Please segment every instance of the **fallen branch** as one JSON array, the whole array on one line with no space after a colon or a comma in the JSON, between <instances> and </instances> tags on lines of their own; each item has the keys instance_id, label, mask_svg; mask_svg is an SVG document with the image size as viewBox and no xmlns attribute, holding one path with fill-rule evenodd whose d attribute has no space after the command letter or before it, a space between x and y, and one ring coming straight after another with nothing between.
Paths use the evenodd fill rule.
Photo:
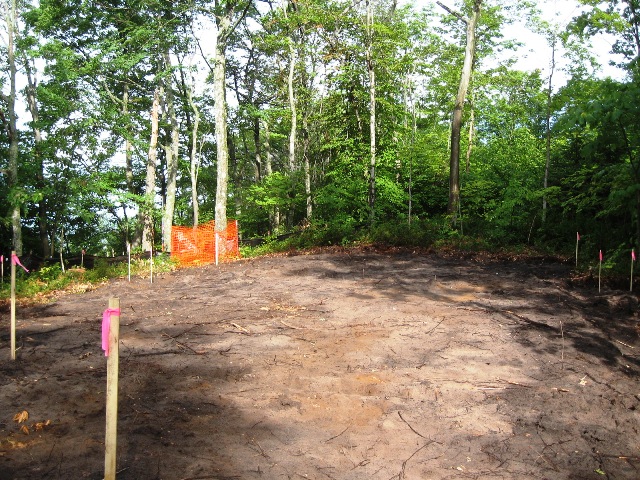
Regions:
<instances>
[{"instance_id":1,"label":"fallen branch","mask_svg":"<svg viewBox=\"0 0 640 480\"><path fill-rule=\"evenodd\" d=\"M614 341L629 348L634 349L636 348L632 346L621 341L617 340L614 339Z\"/></svg>"},{"instance_id":2,"label":"fallen branch","mask_svg":"<svg viewBox=\"0 0 640 480\"><path fill-rule=\"evenodd\" d=\"M280 320L280 324L281 323L285 326L289 328L297 330L301 330L303 328L293 326L289 324L288 324L282 320Z\"/></svg>"},{"instance_id":3,"label":"fallen branch","mask_svg":"<svg viewBox=\"0 0 640 480\"><path fill-rule=\"evenodd\" d=\"M406 466L409 460L418 453L425 448L430 445L433 441L430 442L425 444L415 451L410 457L403 461L401 471L398 476L399 480L401 480L405 478L405 472Z\"/></svg>"},{"instance_id":4,"label":"fallen branch","mask_svg":"<svg viewBox=\"0 0 640 480\"><path fill-rule=\"evenodd\" d=\"M230 323L230 325L234 327L244 333L248 335L250 335L251 334L249 330L235 323Z\"/></svg>"},{"instance_id":5,"label":"fallen branch","mask_svg":"<svg viewBox=\"0 0 640 480\"><path fill-rule=\"evenodd\" d=\"M207 352L202 351L200 352L195 350L189 346L178 341L173 337L169 335L162 331L162 335L167 337L175 342L176 345L185 349L191 350L194 354L199 355L203 355Z\"/></svg>"},{"instance_id":6,"label":"fallen branch","mask_svg":"<svg viewBox=\"0 0 640 480\"><path fill-rule=\"evenodd\" d=\"M423 438L428 439L428 438L421 434L412 427L403 417L400 412L399 410L398 413L398 414L400 418L414 433Z\"/></svg>"},{"instance_id":7,"label":"fallen branch","mask_svg":"<svg viewBox=\"0 0 640 480\"><path fill-rule=\"evenodd\" d=\"M528 385L517 382L507 380L499 379L498 377L497 381L509 384L527 388L533 388L529 385Z\"/></svg>"},{"instance_id":8,"label":"fallen branch","mask_svg":"<svg viewBox=\"0 0 640 480\"><path fill-rule=\"evenodd\" d=\"M437 325L428 331L427 330L426 334L430 334L431 333L435 330L444 322L446 318L443 318Z\"/></svg>"},{"instance_id":9,"label":"fallen branch","mask_svg":"<svg viewBox=\"0 0 640 480\"><path fill-rule=\"evenodd\" d=\"M324 441L324 443L327 443L339 437L343 434L349 429L351 425L348 425L343 431L336 435Z\"/></svg>"}]
</instances>

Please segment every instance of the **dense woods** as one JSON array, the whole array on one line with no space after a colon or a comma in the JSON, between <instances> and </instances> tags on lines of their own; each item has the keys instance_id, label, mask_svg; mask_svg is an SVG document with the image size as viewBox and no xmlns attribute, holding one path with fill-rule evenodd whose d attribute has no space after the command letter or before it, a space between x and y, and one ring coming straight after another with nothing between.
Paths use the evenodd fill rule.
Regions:
<instances>
[{"instance_id":1,"label":"dense woods","mask_svg":"<svg viewBox=\"0 0 640 480\"><path fill-rule=\"evenodd\" d=\"M127 243L147 251L152 244L171 251L169 227L237 217L243 238L304 231L319 242L338 243L353 237L355 231L399 236L418 245L439 238L468 238L500 245L528 244L563 251L571 248L578 230L591 250L602 249L614 259L640 243L640 0L581 1L562 25L542 20L537 2L502 0L445 0L418 7L390 0L266 0L162 1L4 0L0 113L0 246L5 254L11 249L44 257L63 251L122 252ZM524 40L506 35L507 27L518 20L554 47L544 70L522 70L515 64ZM589 48L591 38L607 34L619 74L614 80L601 75L598 64L610 61Z\"/></svg>"}]
</instances>

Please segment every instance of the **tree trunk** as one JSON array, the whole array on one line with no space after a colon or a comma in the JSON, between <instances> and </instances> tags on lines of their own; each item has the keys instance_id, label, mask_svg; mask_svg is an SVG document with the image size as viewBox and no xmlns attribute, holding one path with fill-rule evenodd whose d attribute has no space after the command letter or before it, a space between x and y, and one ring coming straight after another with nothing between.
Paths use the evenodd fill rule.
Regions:
<instances>
[{"instance_id":1,"label":"tree trunk","mask_svg":"<svg viewBox=\"0 0 640 480\"><path fill-rule=\"evenodd\" d=\"M460 205L460 142L464 104L471 77L476 44L476 28L480 14L480 8L483 0L475 0L471 17L469 18L461 17L466 23L466 46L463 67L452 118L451 137L450 167L449 198L447 213L452 216L452 223L456 223L457 216Z\"/></svg>"},{"instance_id":2,"label":"tree trunk","mask_svg":"<svg viewBox=\"0 0 640 480\"><path fill-rule=\"evenodd\" d=\"M192 134L190 160L191 200L192 198L193 220L193 224L194 228L198 226L199 220L199 207L197 191L197 184L199 165L197 146L197 136L200 119L200 113L193 99L191 84L187 88L187 99L190 107L194 113L194 119L192 127Z\"/></svg>"},{"instance_id":3,"label":"tree trunk","mask_svg":"<svg viewBox=\"0 0 640 480\"><path fill-rule=\"evenodd\" d=\"M215 209L215 231L221 233L226 231L227 221L228 162L227 127L226 78L226 47L227 37L230 32L231 22L229 15L217 16L217 39L214 54L213 79L215 132L217 159L217 179Z\"/></svg>"},{"instance_id":4,"label":"tree trunk","mask_svg":"<svg viewBox=\"0 0 640 480\"><path fill-rule=\"evenodd\" d=\"M261 118L260 122L264 131L264 142L263 146L265 154L265 177L267 177L273 173L272 166L272 157L270 141L270 135L268 122ZM269 210L269 220L271 232L276 231L280 225L280 211L278 206L274 206L273 210Z\"/></svg>"},{"instance_id":5,"label":"tree trunk","mask_svg":"<svg viewBox=\"0 0 640 480\"><path fill-rule=\"evenodd\" d=\"M255 181L257 183L261 182L262 176L262 155L261 150L262 148L260 134L260 118L256 115L253 120L253 133L255 149L254 171Z\"/></svg>"},{"instance_id":6,"label":"tree trunk","mask_svg":"<svg viewBox=\"0 0 640 480\"><path fill-rule=\"evenodd\" d=\"M294 85L293 87L295 69L297 57L295 46L293 40L289 37L290 62L288 80L288 91L289 103L291 114L291 126L289 138L289 168L292 172L296 169L295 158L295 149L297 137L297 115L295 99Z\"/></svg>"},{"instance_id":7,"label":"tree trunk","mask_svg":"<svg viewBox=\"0 0 640 480\"><path fill-rule=\"evenodd\" d=\"M289 137L289 171L293 172L297 169L296 160L297 128L297 114L294 84L295 72L297 60L297 46L291 35L287 35L287 40L289 51L289 69L287 81L288 95L288 101L291 114L291 123ZM287 212L287 223L290 228L294 222L295 207L292 201ZM283 0L283 15L287 20L287 8L290 0ZM295 185L294 176L290 174L291 189L292 193L295 192ZM295 193L292 195L295 197Z\"/></svg>"},{"instance_id":8,"label":"tree trunk","mask_svg":"<svg viewBox=\"0 0 640 480\"><path fill-rule=\"evenodd\" d=\"M13 249L15 250L17 255L22 255L21 206L21 196L19 193L20 187L18 179L18 146L17 127L16 104L16 78L17 72L15 56L15 42L17 23L17 8L15 0L11 0L6 13L6 18L8 42L7 48L10 83L10 93L7 101L7 105L9 117L9 136L8 183L10 195L12 234Z\"/></svg>"},{"instance_id":9,"label":"tree trunk","mask_svg":"<svg viewBox=\"0 0 640 480\"><path fill-rule=\"evenodd\" d=\"M163 215L163 245L166 251L172 252L171 235L175 207L176 187L178 165L179 147L179 132L174 103L172 79L173 75L168 75L165 85L165 95L167 111L169 118L171 134L170 135L170 145L165 147L165 152L167 164L167 184L166 197ZM164 52L164 56L165 68L171 70L171 60L168 52Z\"/></svg>"},{"instance_id":10,"label":"tree trunk","mask_svg":"<svg viewBox=\"0 0 640 480\"><path fill-rule=\"evenodd\" d=\"M306 202L306 220L311 221L313 210L311 190L311 175L310 162L308 152L309 148L310 138L308 131L308 118L306 114L303 117L303 157L305 190Z\"/></svg>"},{"instance_id":11,"label":"tree trunk","mask_svg":"<svg viewBox=\"0 0 640 480\"><path fill-rule=\"evenodd\" d=\"M129 133L131 129L124 137L125 163L125 176L128 193L133 196L137 193L134 181L133 164L133 148ZM142 230L137 226L133 232L130 231L128 222L124 222L125 236L125 242L130 244L131 247L137 247L141 246L142 238L141 240ZM127 125L131 126L129 115L129 86L125 83L123 87L122 104L122 114ZM126 209L127 205L123 202L122 206L125 218L127 217Z\"/></svg>"},{"instance_id":12,"label":"tree trunk","mask_svg":"<svg viewBox=\"0 0 640 480\"><path fill-rule=\"evenodd\" d=\"M241 216L241 201L240 197L241 187L241 179L240 168L237 157L236 146L233 135L228 131L227 142L229 157L229 163L231 167L233 185L234 187L234 193L233 197L234 201L234 208L236 217Z\"/></svg>"},{"instance_id":13,"label":"tree trunk","mask_svg":"<svg viewBox=\"0 0 640 480\"><path fill-rule=\"evenodd\" d=\"M369 178L368 201L370 212L370 222L372 226L375 221L375 210L376 190L375 186L376 174L376 91L375 74L373 60L373 12L371 0L367 0L366 6L367 10L367 32L368 42L366 54L367 66L369 81L370 113L370 155Z\"/></svg>"},{"instance_id":14,"label":"tree trunk","mask_svg":"<svg viewBox=\"0 0 640 480\"><path fill-rule=\"evenodd\" d=\"M44 165L41 148L42 138L39 126L39 111L36 96L36 91L37 85L34 77L29 59L26 58L24 63L27 76L27 84L26 93L28 106L32 117L32 128L34 139L34 156L37 172L36 189L41 192L42 197L38 204L38 221L42 258L49 258L51 255L51 251L48 232L46 197L44 194L45 186L45 178Z\"/></svg>"},{"instance_id":15,"label":"tree trunk","mask_svg":"<svg viewBox=\"0 0 640 480\"><path fill-rule=\"evenodd\" d=\"M466 164L465 169L466 173L470 173L470 160L473 148L474 133L475 125L475 112L473 102L469 102L471 103L470 117L468 133L468 145L466 155Z\"/></svg>"},{"instance_id":16,"label":"tree trunk","mask_svg":"<svg viewBox=\"0 0 640 480\"><path fill-rule=\"evenodd\" d=\"M547 205L546 189L548 188L548 179L550 166L551 144L551 111L552 89L552 80L555 68L555 57L556 39L554 34L552 42L552 49L551 68L549 78L547 93L546 129L546 159L543 183L544 192L543 195L542 218L542 223L546 223Z\"/></svg>"},{"instance_id":17,"label":"tree trunk","mask_svg":"<svg viewBox=\"0 0 640 480\"><path fill-rule=\"evenodd\" d=\"M132 145L129 136L125 135L125 174L127 189L130 194L135 194L133 167ZM128 112L129 100L129 89L126 83L123 88L122 107L122 113L125 118L125 121L129 124Z\"/></svg>"},{"instance_id":18,"label":"tree trunk","mask_svg":"<svg viewBox=\"0 0 640 480\"><path fill-rule=\"evenodd\" d=\"M145 199L143 204L142 215L143 230L142 247L143 251L152 251L153 247L153 214L155 198L155 184L157 157L158 129L159 119L160 91L160 87L156 87L152 106L151 117L151 134L146 173Z\"/></svg>"}]
</instances>

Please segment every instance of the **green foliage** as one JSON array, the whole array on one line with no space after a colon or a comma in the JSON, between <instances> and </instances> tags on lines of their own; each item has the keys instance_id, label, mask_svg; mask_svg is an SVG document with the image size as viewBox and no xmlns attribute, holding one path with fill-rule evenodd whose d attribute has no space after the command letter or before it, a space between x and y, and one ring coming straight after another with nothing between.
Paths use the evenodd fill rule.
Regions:
<instances>
[{"instance_id":1,"label":"green foliage","mask_svg":"<svg viewBox=\"0 0 640 480\"><path fill-rule=\"evenodd\" d=\"M46 298L48 294L57 294L64 291L79 292L93 288L93 285L100 284L108 280L117 278L122 279L128 276L128 267L126 262L111 262L103 258L96 258L93 269L66 269L63 274L60 263L55 263L43 266L39 270L26 274L21 270L17 271L16 288L17 297L37 299L41 297ZM132 276L148 277L150 273L149 258L132 258L131 271ZM155 256L154 261L154 274L172 271L176 269L176 264L167 256ZM9 280L5 277L5 283L0 290L0 299L10 298Z\"/></svg>"},{"instance_id":2,"label":"green foliage","mask_svg":"<svg viewBox=\"0 0 640 480\"><path fill-rule=\"evenodd\" d=\"M430 247L443 235L446 222L429 220L428 221L416 219L410 223L406 221L394 222L389 221L377 224L368 231L367 237L371 242L384 245L404 247Z\"/></svg>"},{"instance_id":3,"label":"green foliage","mask_svg":"<svg viewBox=\"0 0 640 480\"><path fill-rule=\"evenodd\" d=\"M547 101L547 79L539 72L519 72L503 54L515 45L503 35L504 26L517 17L529 17L531 2L490 2L483 5L473 79L464 114L465 128L470 127L473 108L474 130L462 137L461 229L450 229L445 218L449 185L450 118L463 56L464 23L432 5L419 13L408 5L392 10L389 2L375 2L370 61L364 4L342 1L299 0L265 11L249 8L250 21L240 22L228 41L228 85L238 103L229 112L230 181L228 214L239 217L243 238L268 235L266 244L245 253L369 242L391 245L471 249L530 244L568 251L576 230L585 232L585 248L616 252L640 243L640 95L635 33L640 22L631 2L582 0L589 7L575 21L570 32L559 33L540 23L537 28L549 39L561 38L573 61L571 81ZM154 89L161 80L172 80L181 145L175 224L190 224L192 215L189 161L195 112L187 98L191 75L205 73L210 66L189 64L195 50L189 26L212 13L203 6L184 2L139 4L125 0L116 9L79 1L44 0L23 12L25 31L19 43L23 60L42 67L36 91L40 119L20 128L20 188L9 189L6 176L0 175L0 216L0 245L11 244L9 204L16 200L24 205L25 249L41 251L40 221L50 242L65 232L65 250L120 251L139 231L138 211L153 207L158 221L159 205L166 195L166 147L170 142L167 112L161 117L158 150L157 204L146 206L143 193L150 134L149 113ZM200 222L214 217L216 146L212 138L212 100L205 89L191 93L201 116L197 137ZM589 79L589 54L584 37L604 31L615 36L614 50L623 55L628 78L624 81ZM370 118L368 66L372 65L376 75L376 198L373 227L368 204ZM292 47L296 55L294 78L298 133L295 165L289 165L289 137L292 121L287 86ZM93 282L124 274L122 267L99 262L82 277ZM31 289L72 277L48 267L32 277ZM551 125L549 184L544 190L547 112ZM6 129L0 129L0 170L6 169L8 138ZM167 69L162 60L165 51L180 63ZM41 129L43 139L36 144L31 126ZM307 181L313 213L307 218ZM130 145L129 163L124 162L125 145ZM0 73L0 86L6 91L6 79ZM548 202L543 223L542 198ZM468 173L463 159L470 152ZM468 13L469 1L458 6ZM241 7L245 1L223 5ZM277 235L293 231L287 239Z\"/></svg>"}]
</instances>

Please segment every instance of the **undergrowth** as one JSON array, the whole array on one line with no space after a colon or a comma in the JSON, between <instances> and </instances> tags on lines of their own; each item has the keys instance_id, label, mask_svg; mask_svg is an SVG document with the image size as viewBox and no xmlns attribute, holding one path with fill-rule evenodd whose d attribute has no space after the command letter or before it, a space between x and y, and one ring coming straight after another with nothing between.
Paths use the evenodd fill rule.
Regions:
<instances>
[{"instance_id":1,"label":"undergrowth","mask_svg":"<svg viewBox=\"0 0 640 480\"><path fill-rule=\"evenodd\" d=\"M568 252L554 252L524 243L503 245L476 235L466 235L450 226L447 217L409 222L380 222L372 227L349 221L326 223L317 222L289 233L264 238L259 246L240 246L241 256L247 258L321 247L339 246L349 248L370 245L386 247L431 249L439 252L453 251L467 253L490 253L523 256L549 255L569 258ZM92 269L70 268L63 273L59 264L45 266L34 272L26 273L19 268L17 272L16 293L18 297L32 297L45 296L58 291L85 291L110 279L128 277L128 267L126 262L110 262L105 259L96 259ZM620 252L608 252L602 267L602 274L612 276L622 272L619 263L629 272ZM130 275L148 277L150 273L149 259L132 259ZM174 271L177 266L168 256L154 257L154 272ZM597 261L585 258L581 251L580 261L576 271L591 271L597 267ZM5 275L4 282L0 287L0 301L10 297L9 277Z\"/></svg>"},{"instance_id":2,"label":"undergrowth","mask_svg":"<svg viewBox=\"0 0 640 480\"><path fill-rule=\"evenodd\" d=\"M93 268L89 269L81 268L68 268L63 272L60 263L44 266L35 271L27 273L18 268L16 272L16 297L23 298L45 297L50 294L63 291L86 291L110 279L119 278L127 278L129 273L127 263L119 262L109 262L105 259L96 259ZM151 268L148 258L142 259L131 259L131 276L149 277ZM158 256L154 258L153 268L154 274L176 270L176 264L168 257ZM7 300L10 296L10 279L5 268L5 277L0 289L0 300Z\"/></svg>"},{"instance_id":3,"label":"undergrowth","mask_svg":"<svg viewBox=\"0 0 640 480\"><path fill-rule=\"evenodd\" d=\"M519 253L530 252L535 254L552 253L540 251L529 245L501 245L476 235L466 235L451 227L446 218L424 220L416 220L411 223L406 222L380 222L372 227L347 222L326 224L316 223L286 235L266 237L261 245L251 247L247 246L241 247L242 257L253 257L296 250L302 250L317 247L335 246L354 247L365 245L375 245L383 247L399 247L433 249L438 251L485 252L508 252Z\"/></svg>"}]
</instances>

